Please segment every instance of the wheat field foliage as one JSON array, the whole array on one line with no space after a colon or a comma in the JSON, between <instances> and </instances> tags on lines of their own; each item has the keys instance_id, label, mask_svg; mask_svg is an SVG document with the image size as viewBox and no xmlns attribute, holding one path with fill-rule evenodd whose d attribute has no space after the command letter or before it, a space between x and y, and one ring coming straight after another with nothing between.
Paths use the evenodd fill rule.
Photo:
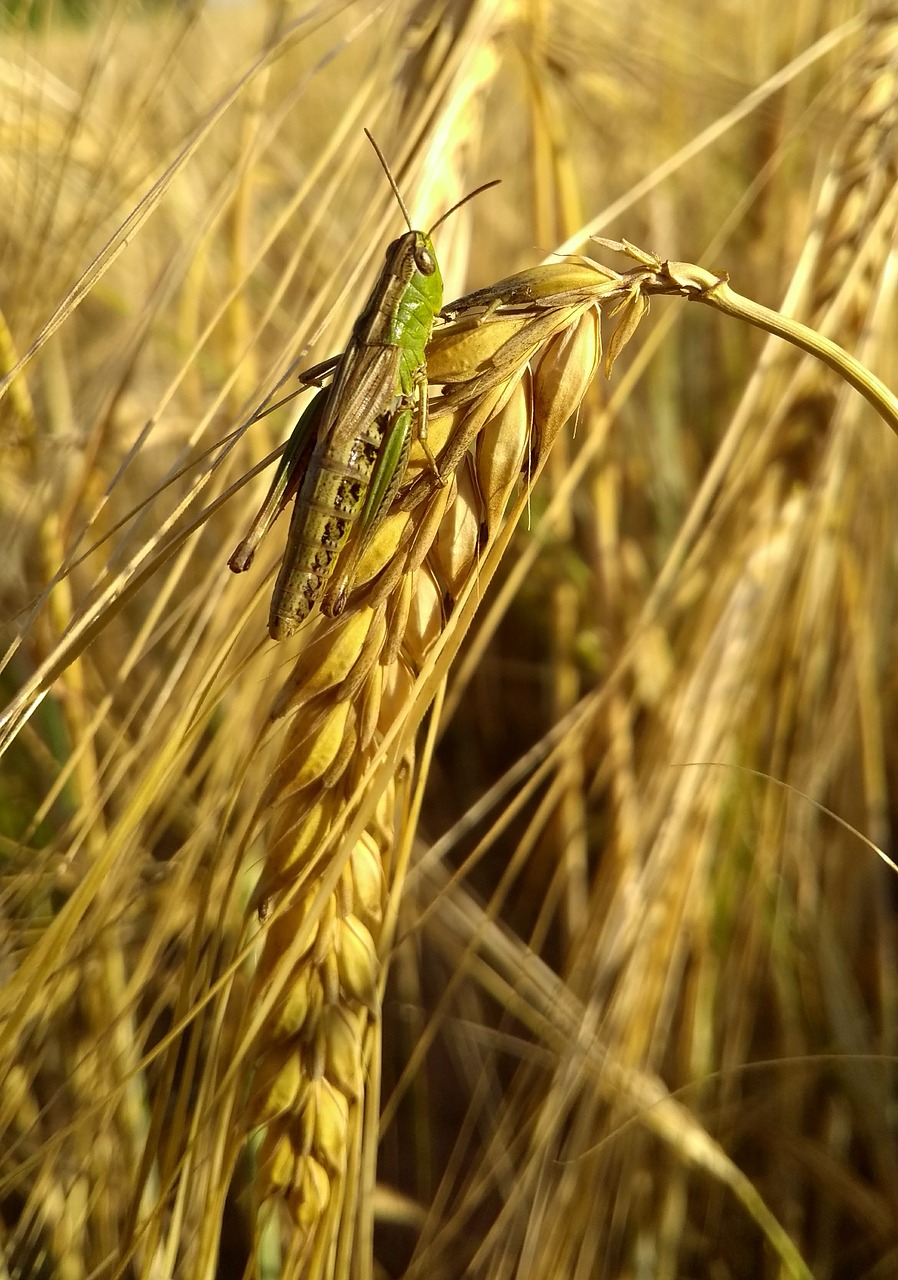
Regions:
<instances>
[{"instance_id":1,"label":"wheat field foliage","mask_svg":"<svg viewBox=\"0 0 898 1280\"><path fill-rule=\"evenodd\" d=\"M893 747L898 379L893 355L897 26L889 14L834 3L786 14L736 3L719 12L490 1L303 5L8 14L0 68L0 406L3 641L0 785L0 1255L11 1277L749 1276L888 1277L895 1267ZM264 624L288 520L279 519L246 575L226 569L304 400L258 414L294 388L297 371L339 351L403 220L362 129L381 145L417 226L426 228L479 182L502 179L435 232L447 306L428 345L429 450L414 444L401 489L357 567L346 608L273 645Z\"/></svg>"}]
</instances>

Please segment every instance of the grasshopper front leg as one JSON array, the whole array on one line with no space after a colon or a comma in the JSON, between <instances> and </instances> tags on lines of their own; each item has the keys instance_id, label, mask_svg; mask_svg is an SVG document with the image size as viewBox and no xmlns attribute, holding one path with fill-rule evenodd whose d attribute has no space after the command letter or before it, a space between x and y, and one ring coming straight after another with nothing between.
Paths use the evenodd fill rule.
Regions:
<instances>
[{"instance_id":1,"label":"grasshopper front leg","mask_svg":"<svg viewBox=\"0 0 898 1280\"><path fill-rule=\"evenodd\" d=\"M428 400L427 396L428 386L426 365L422 365L415 371L414 382L418 418L416 436L417 440L421 447L439 485L445 487L447 480L441 472L436 459L427 441L428 409Z\"/></svg>"}]
</instances>

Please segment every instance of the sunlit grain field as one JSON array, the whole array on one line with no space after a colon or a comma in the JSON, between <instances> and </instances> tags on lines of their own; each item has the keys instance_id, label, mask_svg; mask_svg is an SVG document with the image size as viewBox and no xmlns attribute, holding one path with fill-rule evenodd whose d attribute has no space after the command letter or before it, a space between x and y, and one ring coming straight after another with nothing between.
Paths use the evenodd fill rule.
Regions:
<instances>
[{"instance_id":1,"label":"sunlit grain field","mask_svg":"<svg viewBox=\"0 0 898 1280\"><path fill-rule=\"evenodd\" d=\"M0 1259L15 1280L543 1277L886 1280L898 1274L894 870L898 440L882 403L809 354L676 284L713 278L839 346L894 390L898 23L849 5L634 7L581 3L303 3L14 14L0 40L0 625ZM296 372L341 350L404 219L363 128L375 136L420 229L481 183L500 178L434 232L447 302L545 262L525 303L503 288L437 322L428 355L431 467L421 444L336 617L316 613L290 638L273 644L265 620L289 518L280 518L246 574L227 570L305 399L255 415L296 388Z\"/></svg>"}]
</instances>

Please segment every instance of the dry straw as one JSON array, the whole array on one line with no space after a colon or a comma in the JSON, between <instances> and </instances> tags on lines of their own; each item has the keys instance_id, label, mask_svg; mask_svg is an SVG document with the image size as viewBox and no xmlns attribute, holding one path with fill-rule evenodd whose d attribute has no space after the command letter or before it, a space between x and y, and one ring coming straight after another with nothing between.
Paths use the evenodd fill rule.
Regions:
<instances>
[{"instance_id":1,"label":"dry straw","mask_svg":"<svg viewBox=\"0 0 898 1280\"><path fill-rule=\"evenodd\" d=\"M894 442L828 369L783 346L782 337L835 368L895 425L896 400L822 333L892 373L896 28L883 14L868 23L854 61L841 54L860 24L824 5L819 46L803 47L798 24L731 8L707 59L677 45L691 91L672 67L667 14L575 6L477 3L331 7L344 21L352 94L331 80L334 29L298 64L312 6L283 29L260 13L261 52L236 72L208 54L219 30L240 60L249 46L222 9L208 26L192 8L168 47L147 27L144 65L92 48L82 105L37 78L6 141L24 140L10 195L0 348L17 449L1 499L10 529L38 508L33 537L6 548L4 590L12 614L76 544L81 523L117 539L74 564L7 655L17 684L0 743L22 753L28 816L3 847L3 982L0 988L0 1227L10 1274L214 1276L222 1238L264 1276L370 1279L377 1264L413 1280L479 1275L767 1274L890 1274L896 1232L890 1080L878 1067L894 1050L892 913L870 849L827 817L825 806L885 845L894 773ZM366 204L363 123L379 136L413 194L417 177L433 184L423 226L468 187L473 160L510 198L476 217L500 232L475 245L477 279L577 226L574 209L638 189L638 209L616 200L613 229L729 268L765 299L797 259L782 315L739 297L722 274L604 240L613 267L571 258L504 279L451 307L428 349L432 433L443 483L416 448L401 493L360 566L343 616L313 619L288 645L266 646L233 606L242 589L227 574L218 502L196 514L203 487L248 470L238 451L187 487L178 468L237 421L316 339L326 312L347 331L362 277L395 229ZM538 740L475 804L440 758L424 826L455 824L429 848L415 841L429 761L440 732L475 731L480 716L510 752ZM736 327L667 303L641 328L651 297L697 302L775 334L750 375ZM220 73L195 134L173 119L172 48L192 89ZM494 154L476 158L485 87L498 121L529 119L534 163L522 165L515 130L487 129ZM805 127L819 58L837 48L843 96ZM439 230L441 266L465 259L463 217ZM69 157L48 197L36 137ZM550 672L534 676L534 656L547 612L556 626ZM485 651L522 582L512 627L526 642ZM159 467L160 508L111 530L125 506L146 500ZM113 109L89 87L119 66L129 67ZM537 680L552 685L557 715L542 739ZM635 334L600 412L595 384ZM777 73L728 110L766 55ZM514 545L534 479L549 458L552 471ZM528 181L543 217L535 231L521 216ZM525 55L529 117L510 84ZM805 199L835 138L816 206ZM720 441L721 406L746 390ZM524 668L527 698L502 698ZM157 443L190 439L177 462ZM373 1221L405 1239L373 1242ZM677 343L663 321L688 313ZM311 98L323 137L310 149ZM645 176L652 151L674 158ZM262 423L244 445L264 452Z\"/></svg>"}]
</instances>

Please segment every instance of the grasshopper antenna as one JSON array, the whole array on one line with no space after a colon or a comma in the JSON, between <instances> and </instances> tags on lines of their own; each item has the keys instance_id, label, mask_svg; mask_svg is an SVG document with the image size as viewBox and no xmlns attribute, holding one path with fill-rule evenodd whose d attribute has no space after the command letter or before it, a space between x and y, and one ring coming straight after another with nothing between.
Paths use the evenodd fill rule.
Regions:
<instances>
[{"instance_id":1,"label":"grasshopper antenna","mask_svg":"<svg viewBox=\"0 0 898 1280\"><path fill-rule=\"evenodd\" d=\"M447 210L433 225L428 232L428 237L432 236L436 229L461 207L478 195L500 184L501 179L495 179L481 185L466 195Z\"/></svg>"},{"instance_id":2,"label":"grasshopper antenna","mask_svg":"<svg viewBox=\"0 0 898 1280\"><path fill-rule=\"evenodd\" d=\"M365 134L374 149L388 179L401 209L409 230L414 230L408 210L384 156L379 146L370 132L365 128ZM485 191L499 185L501 179L494 179L476 188L448 209L429 230L428 237L452 214L471 199Z\"/></svg>"},{"instance_id":3,"label":"grasshopper antenna","mask_svg":"<svg viewBox=\"0 0 898 1280\"><path fill-rule=\"evenodd\" d=\"M407 208L387 162L379 146L370 132L365 127L364 132L373 147L395 195L410 231L414 229Z\"/></svg>"}]
</instances>

